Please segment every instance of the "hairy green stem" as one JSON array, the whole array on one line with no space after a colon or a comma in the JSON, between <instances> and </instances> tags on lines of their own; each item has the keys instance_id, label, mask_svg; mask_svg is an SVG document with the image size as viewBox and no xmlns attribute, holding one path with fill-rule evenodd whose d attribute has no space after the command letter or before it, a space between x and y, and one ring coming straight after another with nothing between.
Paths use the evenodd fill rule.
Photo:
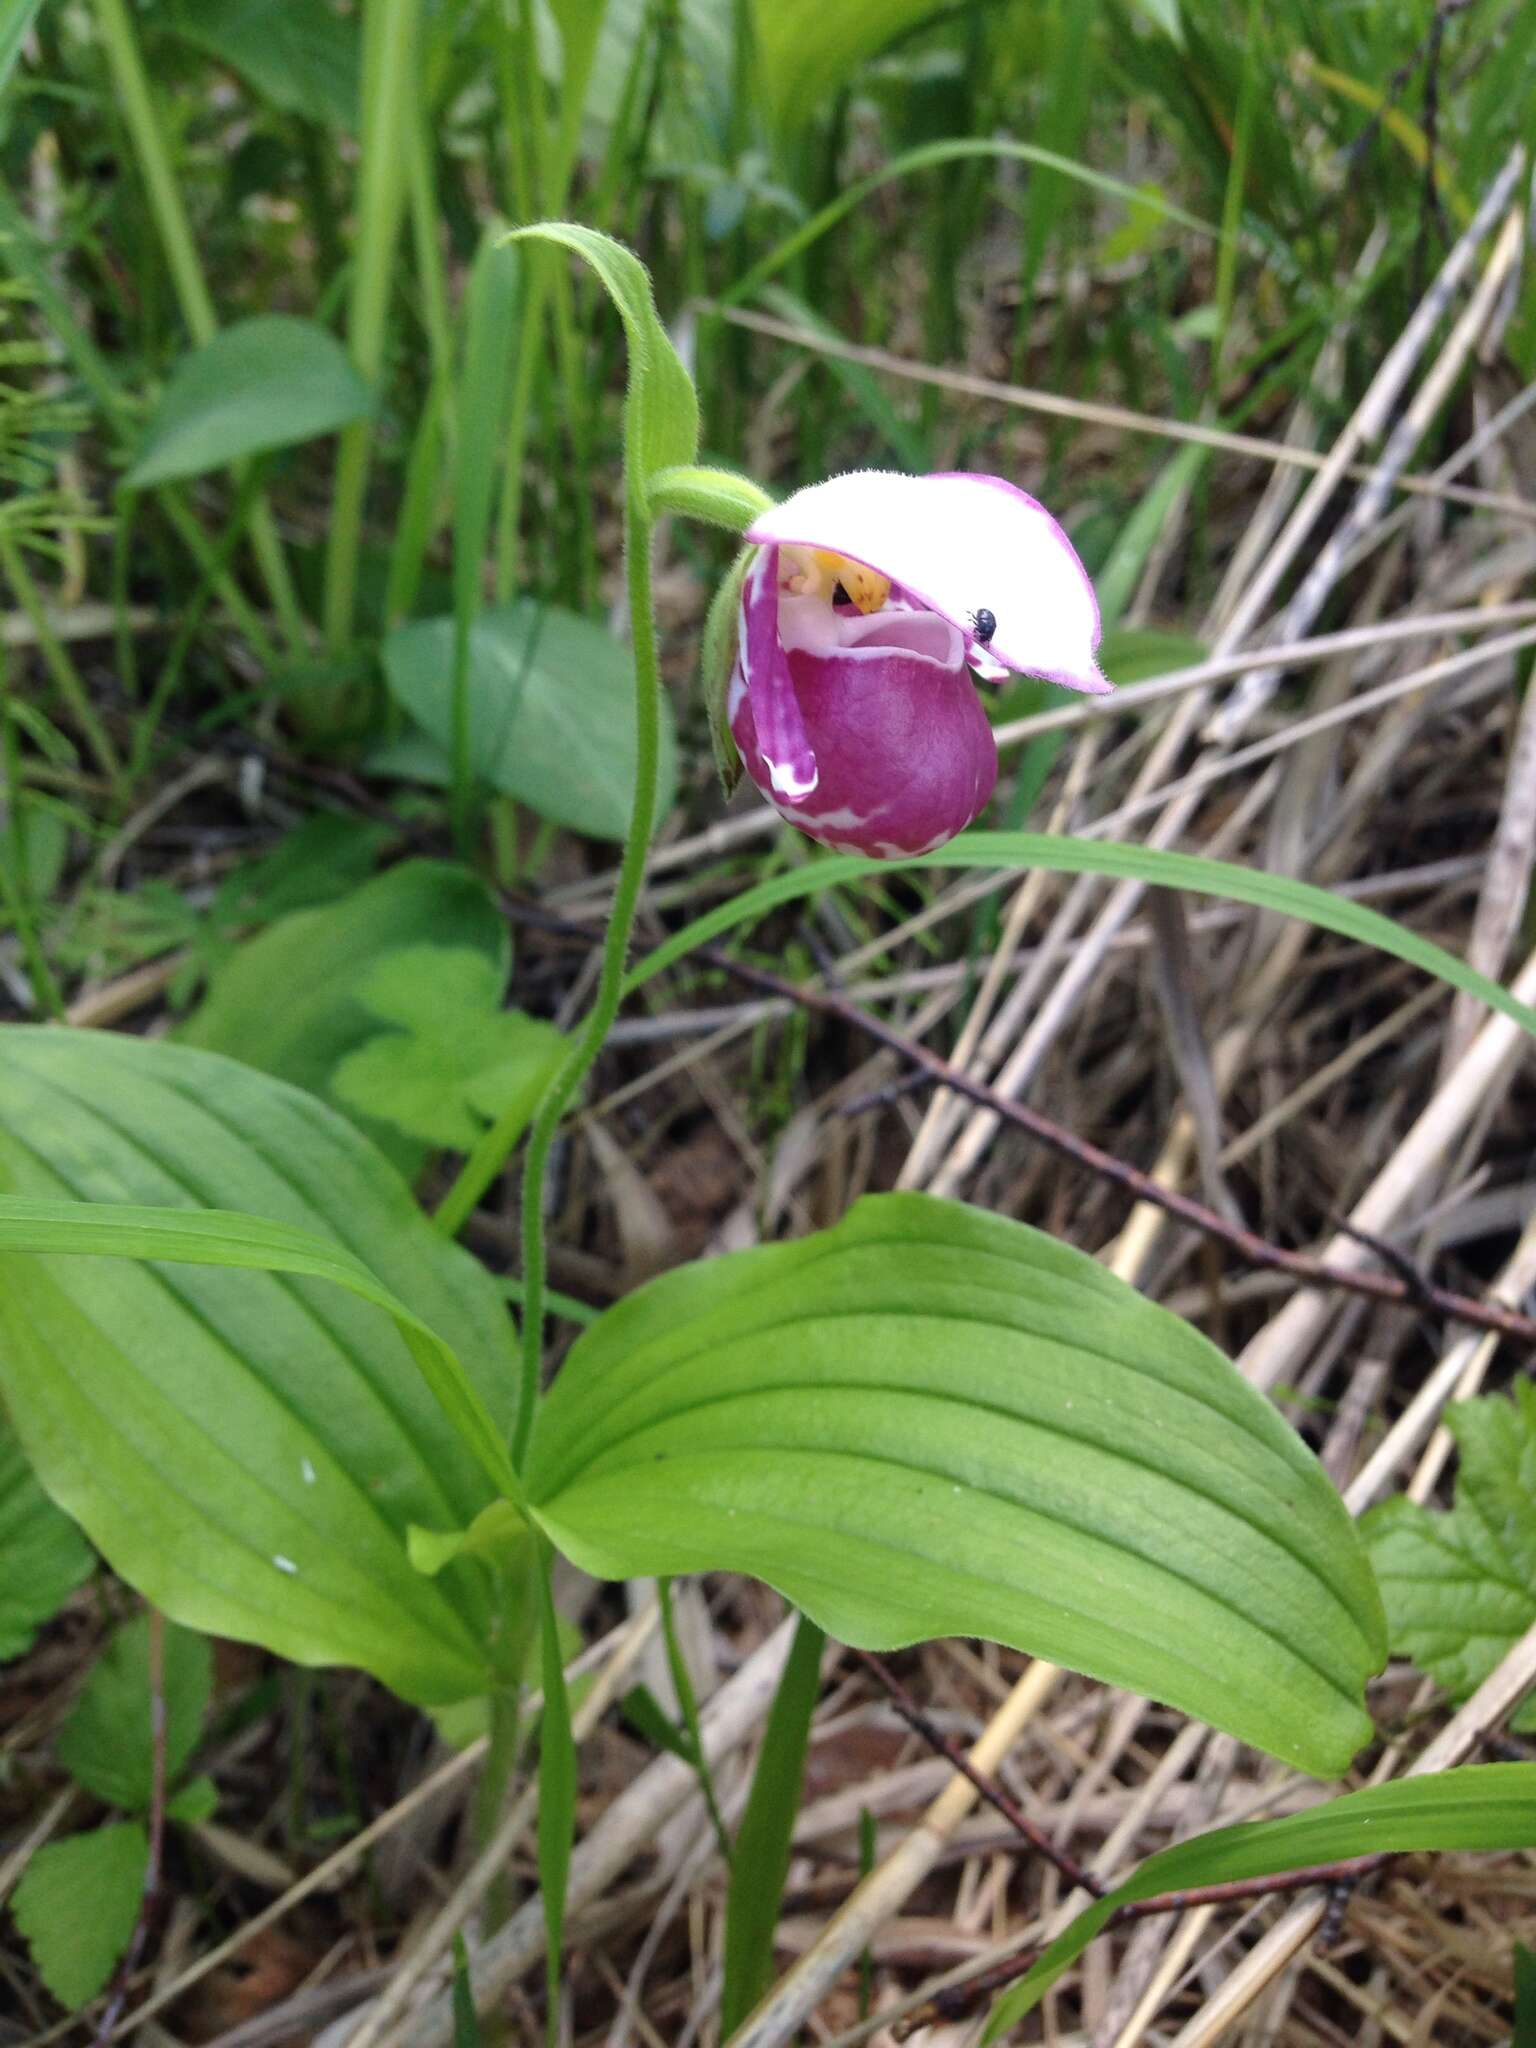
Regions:
<instances>
[{"instance_id":1,"label":"hairy green stem","mask_svg":"<svg viewBox=\"0 0 1536 2048\"><path fill-rule=\"evenodd\" d=\"M632 484L625 514L626 578L631 622L636 694L636 765L633 807L605 941L597 995L577 1043L548 1088L536 1114L526 1154L522 1196L523 1306L521 1391L511 1456L520 1470L525 1456L539 1390L545 1316L544 1186L551 1149L561 1119L600 1052L619 1008L629 941L643 879L655 807L658 770L660 681L652 605L650 520ZM482 1161L482 1191L501 1164Z\"/></svg>"}]
</instances>

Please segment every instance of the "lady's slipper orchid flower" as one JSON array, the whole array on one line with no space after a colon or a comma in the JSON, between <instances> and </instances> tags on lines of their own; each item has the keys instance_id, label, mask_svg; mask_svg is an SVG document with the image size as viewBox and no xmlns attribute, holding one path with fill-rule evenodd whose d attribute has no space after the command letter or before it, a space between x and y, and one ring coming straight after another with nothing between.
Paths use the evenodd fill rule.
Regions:
<instances>
[{"instance_id":1,"label":"lady's slipper orchid flower","mask_svg":"<svg viewBox=\"0 0 1536 2048\"><path fill-rule=\"evenodd\" d=\"M1093 659L1100 635L1097 605L1088 577L1061 527L1037 502L1007 482L982 474L859 471L801 490L756 518L744 537L759 546L745 577L727 715L748 774L781 813L804 832L832 847L893 859L934 850L974 820L993 793L998 766L992 733L967 670L994 681L1015 670L1096 694L1111 689Z\"/></svg>"}]
</instances>

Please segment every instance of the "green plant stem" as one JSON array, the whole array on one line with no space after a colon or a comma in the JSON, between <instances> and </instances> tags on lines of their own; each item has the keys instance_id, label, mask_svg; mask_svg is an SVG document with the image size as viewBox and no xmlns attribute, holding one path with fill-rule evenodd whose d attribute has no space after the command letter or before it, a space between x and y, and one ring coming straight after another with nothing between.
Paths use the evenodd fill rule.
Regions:
<instances>
[{"instance_id":1,"label":"green plant stem","mask_svg":"<svg viewBox=\"0 0 1536 2048\"><path fill-rule=\"evenodd\" d=\"M349 348L355 368L375 393L383 379L392 260L404 197L406 162L414 147L413 83L419 0L369 0L365 21L364 99L357 207L358 223L348 321ZM324 629L327 649L334 657L344 652L352 638L364 509L372 447L373 421L367 417L343 429L338 448L325 572Z\"/></svg>"},{"instance_id":2,"label":"green plant stem","mask_svg":"<svg viewBox=\"0 0 1536 2048\"><path fill-rule=\"evenodd\" d=\"M90 700L88 690L62 640L54 631L45 604L26 566L21 548L10 539L0 538L0 567L36 633L38 649L59 692L108 781L120 795L124 771L118 752Z\"/></svg>"},{"instance_id":3,"label":"green plant stem","mask_svg":"<svg viewBox=\"0 0 1536 2048\"><path fill-rule=\"evenodd\" d=\"M522 1747L523 1723L519 1685L496 1685L489 1694L489 1737L485 1759L476 1789L474 1808L475 1842L482 1849L492 1842L505 1809ZM483 1906L482 1931L487 1935L495 1931L509 1916L511 1900L509 1873L501 1870L488 1888Z\"/></svg>"},{"instance_id":4,"label":"green plant stem","mask_svg":"<svg viewBox=\"0 0 1536 2048\"><path fill-rule=\"evenodd\" d=\"M522 1223L524 1306L522 1337L521 1391L511 1455L519 1469L525 1457L539 1389L545 1315L544 1184L554 1138L566 1109L597 1058L616 1015L622 993L627 952L644 873L655 807L660 745L660 681L652 607L651 524L637 485L631 482L625 507L625 561L636 683L636 760L634 801L607 931L597 993L579 1038L546 1091L534 1119L525 1160ZM436 1214L436 1224L447 1234L455 1234L502 1168L521 1127L510 1115L498 1120L470 1156Z\"/></svg>"},{"instance_id":5,"label":"green plant stem","mask_svg":"<svg viewBox=\"0 0 1536 2048\"><path fill-rule=\"evenodd\" d=\"M732 1858L731 1842L717 1799L713 1778L704 1744L697 1695L677 1631L670 1578L660 1577L657 1581L658 1603L669 1670L687 1734L694 1768L725 1867L730 1870Z\"/></svg>"},{"instance_id":6,"label":"green plant stem","mask_svg":"<svg viewBox=\"0 0 1536 2048\"><path fill-rule=\"evenodd\" d=\"M193 342L201 346L214 337L218 323L154 105L135 31L125 0L96 0L97 19L123 116L131 138L182 315ZM295 650L306 648L305 624L270 507L259 500L250 520L252 545L273 605Z\"/></svg>"}]
</instances>

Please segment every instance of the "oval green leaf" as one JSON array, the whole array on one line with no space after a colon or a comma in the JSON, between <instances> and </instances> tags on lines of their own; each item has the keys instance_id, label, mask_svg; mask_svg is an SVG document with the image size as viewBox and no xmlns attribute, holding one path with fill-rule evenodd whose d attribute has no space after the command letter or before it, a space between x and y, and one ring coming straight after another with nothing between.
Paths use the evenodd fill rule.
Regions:
<instances>
[{"instance_id":1,"label":"oval green leaf","mask_svg":"<svg viewBox=\"0 0 1536 2048\"><path fill-rule=\"evenodd\" d=\"M428 1581L409 1563L409 1526L467 1527L498 1491L424 1377L436 1346L440 1372L454 1378L447 1347L463 1365L463 1404L499 1449L509 1436L515 1379L507 1314L487 1273L431 1229L394 1171L353 1127L312 1097L230 1060L173 1045L102 1033L13 1026L0 1033L0 1190L35 1201L146 1205L179 1212L149 1228L107 1205L84 1213L98 1234L118 1229L117 1256L48 1253L0 1252L0 1388L39 1479L128 1580L184 1625L255 1641L300 1663L354 1663L411 1699L439 1703L486 1689L491 1597L479 1566L459 1562ZM236 1272L185 1260L215 1257L273 1269ZM235 1207L259 1222L205 1213Z\"/></svg>"},{"instance_id":2,"label":"oval green leaf","mask_svg":"<svg viewBox=\"0 0 1536 2048\"><path fill-rule=\"evenodd\" d=\"M1015 1222L910 1193L862 1200L836 1228L796 1243L719 1258L666 1275L605 1314L579 1339L536 1423L527 1481L532 1510L564 1552L588 1570L616 1577L724 1568L763 1577L841 1640L883 1650L944 1634L986 1636L1170 1702L1308 1771L1335 1774L1371 1734L1362 1687L1387 1654L1381 1605L1359 1540L1334 1488L1292 1430L1203 1337L1077 1252Z\"/></svg>"},{"instance_id":3,"label":"oval green leaf","mask_svg":"<svg viewBox=\"0 0 1536 2048\"><path fill-rule=\"evenodd\" d=\"M482 612L469 632L469 756L476 777L549 819L595 838L621 841L627 831L635 777L634 674L630 654L604 628L567 610L526 600ZM384 642L385 673L391 692L434 744L431 754L380 756L373 766L433 781L447 781L452 738L453 619L445 617L405 624ZM657 823L671 806L676 786L675 742L669 704L663 696Z\"/></svg>"},{"instance_id":4,"label":"oval green leaf","mask_svg":"<svg viewBox=\"0 0 1536 2048\"><path fill-rule=\"evenodd\" d=\"M334 432L371 411L372 397L338 340L316 323L288 315L261 315L233 324L179 361L148 425L125 483L137 489L204 474L251 456Z\"/></svg>"}]
</instances>

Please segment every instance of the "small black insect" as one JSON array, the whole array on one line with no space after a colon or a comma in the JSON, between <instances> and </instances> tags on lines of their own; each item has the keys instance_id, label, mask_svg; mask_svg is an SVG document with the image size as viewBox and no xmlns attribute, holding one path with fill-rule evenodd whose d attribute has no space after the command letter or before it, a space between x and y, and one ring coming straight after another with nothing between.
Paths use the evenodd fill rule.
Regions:
<instances>
[{"instance_id":1,"label":"small black insect","mask_svg":"<svg viewBox=\"0 0 1536 2048\"><path fill-rule=\"evenodd\" d=\"M980 608L969 614L974 630L974 637L977 644L984 647L989 645L997 629L997 622L994 614L989 609Z\"/></svg>"}]
</instances>

